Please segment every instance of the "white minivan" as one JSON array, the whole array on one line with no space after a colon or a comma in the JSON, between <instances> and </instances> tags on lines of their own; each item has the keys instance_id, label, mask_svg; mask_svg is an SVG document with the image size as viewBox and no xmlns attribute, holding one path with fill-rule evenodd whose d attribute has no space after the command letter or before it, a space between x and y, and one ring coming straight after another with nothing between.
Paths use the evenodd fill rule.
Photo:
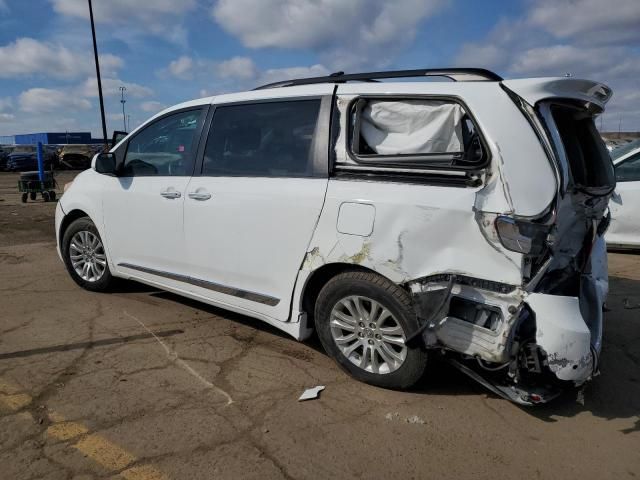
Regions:
<instances>
[{"instance_id":1,"label":"white minivan","mask_svg":"<svg viewBox=\"0 0 640 480\"><path fill-rule=\"evenodd\" d=\"M609 222L608 202L615 185L613 165L593 123L612 94L604 84L572 78L503 79L488 70L456 68L344 74L279 82L247 92L221 95L187 102L160 112L92 162L92 168L78 175L57 204L56 227L59 253L74 281L94 292L108 289L116 277L134 280L262 320L303 341L315 330L329 356L358 380L389 388L406 388L419 381L431 357L439 355L496 393L523 405L547 402L568 387L582 386L597 371L602 335L602 311L608 287L604 233ZM419 76L422 81L396 81Z\"/></svg>"}]
</instances>

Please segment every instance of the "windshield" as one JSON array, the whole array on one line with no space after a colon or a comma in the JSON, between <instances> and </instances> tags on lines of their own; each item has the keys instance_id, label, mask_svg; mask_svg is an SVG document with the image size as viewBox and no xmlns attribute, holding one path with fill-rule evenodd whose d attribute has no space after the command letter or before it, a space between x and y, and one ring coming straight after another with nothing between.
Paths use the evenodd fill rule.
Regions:
<instances>
[{"instance_id":1,"label":"windshield","mask_svg":"<svg viewBox=\"0 0 640 480\"><path fill-rule=\"evenodd\" d=\"M617 160L617 159L638 148L640 148L640 139L633 141L615 148L611 151L611 156L613 160Z\"/></svg>"}]
</instances>

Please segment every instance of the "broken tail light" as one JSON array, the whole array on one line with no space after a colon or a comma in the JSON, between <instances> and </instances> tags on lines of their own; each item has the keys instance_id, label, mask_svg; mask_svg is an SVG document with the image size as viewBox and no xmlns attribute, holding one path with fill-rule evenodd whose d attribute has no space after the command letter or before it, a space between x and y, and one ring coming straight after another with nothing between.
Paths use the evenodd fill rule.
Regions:
<instances>
[{"instance_id":1,"label":"broken tail light","mask_svg":"<svg viewBox=\"0 0 640 480\"><path fill-rule=\"evenodd\" d=\"M500 216L496 218L495 225L498 236L503 246L509 250L525 254L534 255L539 255L543 253L547 245L547 241L550 231L550 225L540 224L519 220L506 216Z\"/></svg>"}]
</instances>

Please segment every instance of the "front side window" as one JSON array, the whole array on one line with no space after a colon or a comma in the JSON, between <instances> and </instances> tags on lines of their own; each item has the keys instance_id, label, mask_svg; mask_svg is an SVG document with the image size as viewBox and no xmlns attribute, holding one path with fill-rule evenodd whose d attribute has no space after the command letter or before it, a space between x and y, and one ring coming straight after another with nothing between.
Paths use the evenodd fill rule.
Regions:
<instances>
[{"instance_id":1,"label":"front side window","mask_svg":"<svg viewBox=\"0 0 640 480\"><path fill-rule=\"evenodd\" d=\"M177 113L164 117L144 128L129 141L124 162L122 176L185 176L192 175L196 144L196 134L201 122L201 108Z\"/></svg>"},{"instance_id":2,"label":"front side window","mask_svg":"<svg viewBox=\"0 0 640 480\"><path fill-rule=\"evenodd\" d=\"M313 176L313 143L320 107L320 100L301 100L224 106L216 108L206 146L202 174L206 176L245 176L304 177Z\"/></svg>"},{"instance_id":3,"label":"front side window","mask_svg":"<svg viewBox=\"0 0 640 480\"><path fill-rule=\"evenodd\" d=\"M616 172L616 180L619 182L625 182L640 181L640 154L639 152L616 166L615 170Z\"/></svg>"},{"instance_id":4,"label":"front side window","mask_svg":"<svg viewBox=\"0 0 640 480\"><path fill-rule=\"evenodd\" d=\"M449 100L421 99L373 99L362 98L355 102L351 111L350 125L351 129L350 146L351 152L358 162L392 165L474 166L484 163L484 154L479 135L472 120L460 104Z\"/></svg>"}]
</instances>

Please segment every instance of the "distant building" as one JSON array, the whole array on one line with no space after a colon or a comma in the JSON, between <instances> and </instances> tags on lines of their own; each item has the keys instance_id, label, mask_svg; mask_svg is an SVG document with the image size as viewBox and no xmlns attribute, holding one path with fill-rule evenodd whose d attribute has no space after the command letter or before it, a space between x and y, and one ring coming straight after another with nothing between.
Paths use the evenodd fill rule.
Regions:
<instances>
[{"instance_id":1,"label":"distant building","mask_svg":"<svg viewBox=\"0 0 640 480\"><path fill-rule=\"evenodd\" d=\"M90 132L62 132L58 133L48 132L44 132L40 133L23 134L10 136L0 136L0 144L24 144L33 145L39 142L46 144L88 144L100 142L92 139Z\"/></svg>"}]
</instances>

